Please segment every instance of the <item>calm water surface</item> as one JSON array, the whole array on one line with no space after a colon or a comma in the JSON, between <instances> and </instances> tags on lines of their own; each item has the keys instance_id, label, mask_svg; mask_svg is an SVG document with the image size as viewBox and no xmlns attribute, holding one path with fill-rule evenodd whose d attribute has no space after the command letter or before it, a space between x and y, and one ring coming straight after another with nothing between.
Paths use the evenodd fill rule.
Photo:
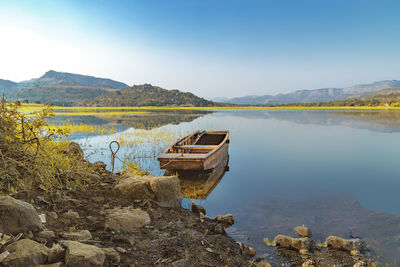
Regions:
<instances>
[{"instance_id":1,"label":"calm water surface","mask_svg":"<svg viewBox=\"0 0 400 267\"><path fill-rule=\"evenodd\" d=\"M333 111L303 110L224 110L211 113L202 111L165 111L155 114L154 126L150 114L139 124L122 120L110 121L119 131L115 134L103 136L98 135L76 134L71 136L85 146L86 153L92 161L101 160L109 164L108 142L123 134L135 134L135 128L164 128L172 131L189 132L200 129L218 130L225 129L230 130L229 169L220 181L216 180L215 186L204 199L195 201L206 207L208 216L212 217L219 214L232 213L235 218L235 223L229 230L229 234L237 240L255 247L258 256L275 259L274 248L268 247L263 242L264 237L271 239L280 233L294 236L293 227L304 224L312 229L314 241L323 240L329 235L338 235L344 237L359 236L369 244L372 253L379 261L399 264L400 258L400 112L392 111ZM154 159L147 163L146 167L152 167L152 174L163 175L164 171L158 168L158 162ZM108 125L109 121L93 117L92 123ZM130 153L129 148L123 148L118 154ZM184 199L183 206L187 206L188 200ZM144 127L143 121L148 122Z\"/></svg>"}]
</instances>

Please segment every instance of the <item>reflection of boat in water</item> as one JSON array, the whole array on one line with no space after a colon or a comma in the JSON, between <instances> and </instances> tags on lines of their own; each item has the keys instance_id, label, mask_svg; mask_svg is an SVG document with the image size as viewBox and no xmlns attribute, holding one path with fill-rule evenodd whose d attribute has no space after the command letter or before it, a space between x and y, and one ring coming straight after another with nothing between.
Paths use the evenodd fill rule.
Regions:
<instances>
[{"instance_id":1,"label":"reflection of boat in water","mask_svg":"<svg viewBox=\"0 0 400 267\"><path fill-rule=\"evenodd\" d=\"M225 172L229 170L228 163L229 159L229 155L226 155L214 169L206 171L183 171L167 170L165 175L170 175L175 174L179 177L181 188L181 193L184 198L201 199L206 199L208 195L209 195L222 179L225 173Z\"/></svg>"},{"instance_id":2,"label":"reflection of boat in water","mask_svg":"<svg viewBox=\"0 0 400 267\"><path fill-rule=\"evenodd\" d=\"M160 162L160 169L179 170L194 170L201 171L215 169L228 154L229 135L228 131L204 131L197 131L179 140L174 144L167 148L158 158Z\"/></svg>"}]
</instances>

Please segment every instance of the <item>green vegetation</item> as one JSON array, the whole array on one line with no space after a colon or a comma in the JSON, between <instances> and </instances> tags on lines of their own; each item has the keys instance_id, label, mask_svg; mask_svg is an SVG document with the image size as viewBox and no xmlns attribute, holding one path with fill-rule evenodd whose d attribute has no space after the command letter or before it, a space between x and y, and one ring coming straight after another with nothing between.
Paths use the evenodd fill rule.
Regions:
<instances>
[{"instance_id":1,"label":"green vegetation","mask_svg":"<svg viewBox=\"0 0 400 267\"><path fill-rule=\"evenodd\" d=\"M194 94L186 92L181 92L177 90L168 90L148 84L143 85L136 85L130 88L124 89L101 96L97 97L90 101L83 103L87 106L190 106L203 107L216 106L217 104L194 95Z\"/></svg>"}]
</instances>

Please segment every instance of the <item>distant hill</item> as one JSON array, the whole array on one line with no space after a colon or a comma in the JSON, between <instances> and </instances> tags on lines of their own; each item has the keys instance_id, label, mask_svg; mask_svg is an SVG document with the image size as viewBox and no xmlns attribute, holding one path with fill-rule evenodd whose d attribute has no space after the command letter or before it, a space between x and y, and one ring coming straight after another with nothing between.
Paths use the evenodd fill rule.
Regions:
<instances>
[{"instance_id":1,"label":"distant hill","mask_svg":"<svg viewBox=\"0 0 400 267\"><path fill-rule=\"evenodd\" d=\"M343 100L331 101L323 103L307 103L303 105L308 106L389 106L400 107L400 88L387 88L389 89L384 89L373 92L369 92L362 94L353 96L349 98Z\"/></svg>"},{"instance_id":2,"label":"distant hill","mask_svg":"<svg viewBox=\"0 0 400 267\"><path fill-rule=\"evenodd\" d=\"M14 81L0 79L0 93L7 93L12 92L18 89L18 87L17 89L18 83L12 82Z\"/></svg>"},{"instance_id":3,"label":"distant hill","mask_svg":"<svg viewBox=\"0 0 400 267\"><path fill-rule=\"evenodd\" d=\"M135 85L129 88L121 90L97 97L95 99L85 102L85 105L90 106L200 106L215 106L215 103L196 96L192 93L177 91L179 90L169 90L147 84Z\"/></svg>"},{"instance_id":4,"label":"distant hill","mask_svg":"<svg viewBox=\"0 0 400 267\"><path fill-rule=\"evenodd\" d=\"M400 80L387 80L372 83L370 84L364 84L343 88L326 88L310 90L299 90L285 94L271 95L257 96L253 95L228 99L221 102L243 105L274 105L296 103L303 103L326 102L338 100L365 93L377 91L382 89L400 87Z\"/></svg>"},{"instance_id":5,"label":"distant hill","mask_svg":"<svg viewBox=\"0 0 400 267\"><path fill-rule=\"evenodd\" d=\"M91 76L70 73L64 72L58 72L51 70L39 78L32 79L27 81L23 81L17 85L21 88L25 88L35 86L39 86L53 84L76 84L90 86L95 86L108 87L118 89L128 88L129 86L127 84L104 78L99 78Z\"/></svg>"},{"instance_id":6,"label":"distant hill","mask_svg":"<svg viewBox=\"0 0 400 267\"><path fill-rule=\"evenodd\" d=\"M47 85L35 86L21 89L13 93L9 94L10 99L22 101L27 100L31 102L50 103L54 105L67 106L72 106L79 105L79 103L92 99L96 97L110 93L112 91L116 91L116 89L108 87L95 86L91 86L75 84L51 84Z\"/></svg>"}]
</instances>

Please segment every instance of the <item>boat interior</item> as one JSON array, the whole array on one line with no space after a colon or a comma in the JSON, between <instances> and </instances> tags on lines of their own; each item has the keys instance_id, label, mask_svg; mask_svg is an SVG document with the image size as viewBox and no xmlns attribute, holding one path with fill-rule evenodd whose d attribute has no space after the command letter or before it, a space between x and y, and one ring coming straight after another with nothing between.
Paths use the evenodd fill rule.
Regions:
<instances>
[{"instance_id":1,"label":"boat interior","mask_svg":"<svg viewBox=\"0 0 400 267\"><path fill-rule=\"evenodd\" d=\"M218 147L224 140L227 134L226 132L214 132L200 131L180 140L168 150L168 153L199 154L204 154L208 153Z\"/></svg>"}]
</instances>

